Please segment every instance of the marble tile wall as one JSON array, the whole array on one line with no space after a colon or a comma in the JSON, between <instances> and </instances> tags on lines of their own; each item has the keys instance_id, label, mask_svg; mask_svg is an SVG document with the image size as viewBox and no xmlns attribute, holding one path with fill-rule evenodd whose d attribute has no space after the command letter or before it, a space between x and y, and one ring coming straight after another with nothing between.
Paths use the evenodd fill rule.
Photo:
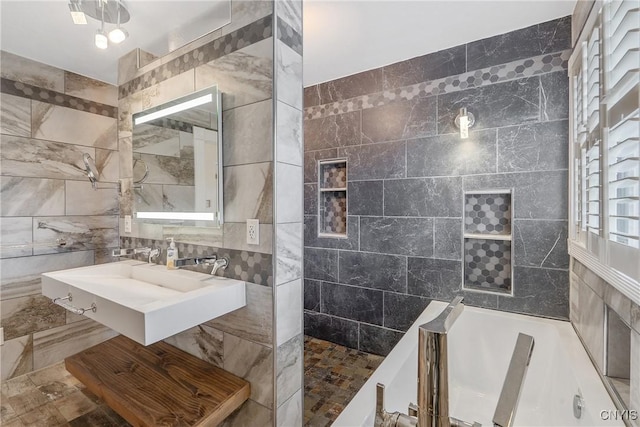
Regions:
<instances>
[{"instance_id":1,"label":"marble tile wall","mask_svg":"<svg viewBox=\"0 0 640 427\"><path fill-rule=\"evenodd\" d=\"M566 248L567 228L568 60L571 50L570 16L332 81L305 88L304 216L304 282L305 334L385 356L431 299L448 300L463 292L466 304L560 319L569 317L569 259ZM514 270L512 280L513 296L463 290L462 246L464 191L513 189ZM345 157L349 166L347 239L318 238L316 231L318 218L317 160ZM461 141L452 121L463 106L477 117L469 139Z\"/></svg>"},{"instance_id":2,"label":"marble tile wall","mask_svg":"<svg viewBox=\"0 0 640 427\"><path fill-rule=\"evenodd\" d=\"M49 271L84 266L107 261L103 253L118 246L118 222L119 206L115 184L118 180L117 129L117 87L1 51L0 134L0 227L2 238L0 249L0 292L1 324L4 329L6 342L1 348L2 362L0 377L5 380L60 361L72 351L77 352L112 336L113 332L92 321L77 322L78 318L51 304L49 299L41 295L40 273ZM84 172L83 153L92 155L101 174L101 189L94 191Z\"/></svg>"},{"instance_id":3,"label":"marble tile wall","mask_svg":"<svg viewBox=\"0 0 640 427\"><path fill-rule=\"evenodd\" d=\"M606 347L608 339L606 329L605 310L609 309L616 313L624 326L623 329L630 334L630 346L628 355L620 354L618 362L625 364L629 363L630 381L630 390L628 408L637 411L640 405L640 306L627 298L610 284L602 279L587 267L572 257L570 274L571 288L571 321L599 372L603 374L607 373ZM609 342L609 348L616 348L616 342ZM640 426L639 420L632 420L632 425ZM611 349L608 356L612 358L616 351ZM609 366L615 365L616 361L609 360Z\"/></svg>"},{"instance_id":4,"label":"marble tile wall","mask_svg":"<svg viewBox=\"0 0 640 427\"><path fill-rule=\"evenodd\" d=\"M118 134L120 143L120 178L130 182L132 170L131 114L217 83L223 95L224 209L225 224L220 231L185 226L171 227L155 224L135 224L132 234L120 233L121 246L152 246L166 249L165 237L175 236L180 256L194 256L214 253L230 258L230 266L222 274L247 281L247 306L170 338L166 342L218 365L252 382L252 395L242 408L225 421L225 425L301 425L302 413L302 270L303 190L302 101L301 2L232 1L232 22L195 43L156 59L138 69L134 69L140 52L129 55L120 61ZM132 197L141 197L149 204L166 203L167 188L182 182L159 182L146 185L144 194L133 192L125 194L119 201L121 217L133 213ZM257 246L246 245L245 223L248 218L259 218L261 243ZM164 262L165 250L158 262Z\"/></svg>"},{"instance_id":5,"label":"marble tile wall","mask_svg":"<svg viewBox=\"0 0 640 427\"><path fill-rule=\"evenodd\" d=\"M274 158L275 177L274 198L274 267L275 271L274 304L275 322L274 329L275 369L275 426L303 425L303 275L303 173L303 110L302 53L302 0L285 0L274 3L275 37L274 45L275 119Z\"/></svg>"}]
</instances>

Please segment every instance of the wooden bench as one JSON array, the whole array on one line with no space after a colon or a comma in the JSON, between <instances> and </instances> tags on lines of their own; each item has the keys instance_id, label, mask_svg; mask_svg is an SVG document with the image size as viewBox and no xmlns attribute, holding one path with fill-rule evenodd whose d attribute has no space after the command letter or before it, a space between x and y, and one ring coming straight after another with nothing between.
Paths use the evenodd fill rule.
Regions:
<instances>
[{"instance_id":1,"label":"wooden bench","mask_svg":"<svg viewBox=\"0 0 640 427\"><path fill-rule=\"evenodd\" d=\"M159 342L145 347L123 336L119 336L65 359L66 369L115 411L134 426L216 426L246 401L250 395L250 385L247 381L163 342Z\"/></svg>"}]
</instances>

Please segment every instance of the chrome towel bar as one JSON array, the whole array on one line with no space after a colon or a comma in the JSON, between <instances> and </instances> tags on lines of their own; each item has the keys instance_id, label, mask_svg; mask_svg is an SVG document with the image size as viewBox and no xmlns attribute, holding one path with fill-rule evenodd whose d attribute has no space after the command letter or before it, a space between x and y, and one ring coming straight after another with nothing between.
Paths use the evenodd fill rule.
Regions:
<instances>
[{"instance_id":1,"label":"chrome towel bar","mask_svg":"<svg viewBox=\"0 0 640 427\"><path fill-rule=\"evenodd\" d=\"M79 308L67 303L66 301L71 302L73 298L71 292L65 297L61 297L55 298L51 301L55 304L58 305L75 314L82 315L88 311L92 311L94 314L97 310L97 306L93 302L89 308Z\"/></svg>"}]
</instances>

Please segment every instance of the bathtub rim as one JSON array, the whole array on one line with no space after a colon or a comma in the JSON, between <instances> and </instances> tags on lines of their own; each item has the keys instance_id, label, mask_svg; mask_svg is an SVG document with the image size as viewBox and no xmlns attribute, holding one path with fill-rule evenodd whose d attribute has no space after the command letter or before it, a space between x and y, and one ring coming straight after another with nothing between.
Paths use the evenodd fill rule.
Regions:
<instances>
[{"instance_id":1,"label":"bathtub rim","mask_svg":"<svg viewBox=\"0 0 640 427\"><path fill-rule=\"evenodd\" d=\"M427 306L397 344L361 388L333 423L333 427L351 427L363 425L371 414L371 410L375 410L375 395L377 383L390 384L400 366L406 361L407 355L412 352L417 344L418 330L419 326L433 319L444 310L448 303L441 301L433 300ZM464 309L478 313L489 312L493 315L508 318L523 318L536 322L552 326L557 331L563 350L570 359L575 371L583 373L580 377L576 378L581 393L587 405L594 405L601 404L603 408L593 408L595 416L601 410L618 408L590 355L586 349L573 324L569 321L540 317L466 305ZM624 426L625 424L621 422L617 425ZM406 402L407 406L413 402ZM615 425L613 422L607 425Z\"/></svg>"}]
</instances>

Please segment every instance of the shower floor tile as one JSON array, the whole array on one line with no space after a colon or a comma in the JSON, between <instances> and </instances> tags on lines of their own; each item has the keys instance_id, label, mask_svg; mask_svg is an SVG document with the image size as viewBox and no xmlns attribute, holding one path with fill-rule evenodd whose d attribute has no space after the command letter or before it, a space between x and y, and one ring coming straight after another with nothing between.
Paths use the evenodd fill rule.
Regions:
<instances>
[{"instance_id":1,"label":"shower floor tile","mask_svg":"<svg viewBox=\"0 0 640 427\"><path fill-rule=\"evenodd\" d=\"M95 427L128 426L130 425L69 373L62 362L46 368L2 382L0 400L0 425L8 427L33 426L38 425L50 427L63 426ZM362 352L311 337L305 337L304 420L305 426L320 427L329 426L337 417L382 361L383 357Z\"/></svg>"},{"instance_id":2,"label":"shower floor tile","mask_svg":"<svg viewBox=\"0 0 640 427\"><path fill-rule=\"evenodd\" d=\"M304 362L304 393L304 426L317 427L329 426L337 417L382 361L383 357L366 353L314 338L305 336Z\"/></svg>"}]
</instances>

